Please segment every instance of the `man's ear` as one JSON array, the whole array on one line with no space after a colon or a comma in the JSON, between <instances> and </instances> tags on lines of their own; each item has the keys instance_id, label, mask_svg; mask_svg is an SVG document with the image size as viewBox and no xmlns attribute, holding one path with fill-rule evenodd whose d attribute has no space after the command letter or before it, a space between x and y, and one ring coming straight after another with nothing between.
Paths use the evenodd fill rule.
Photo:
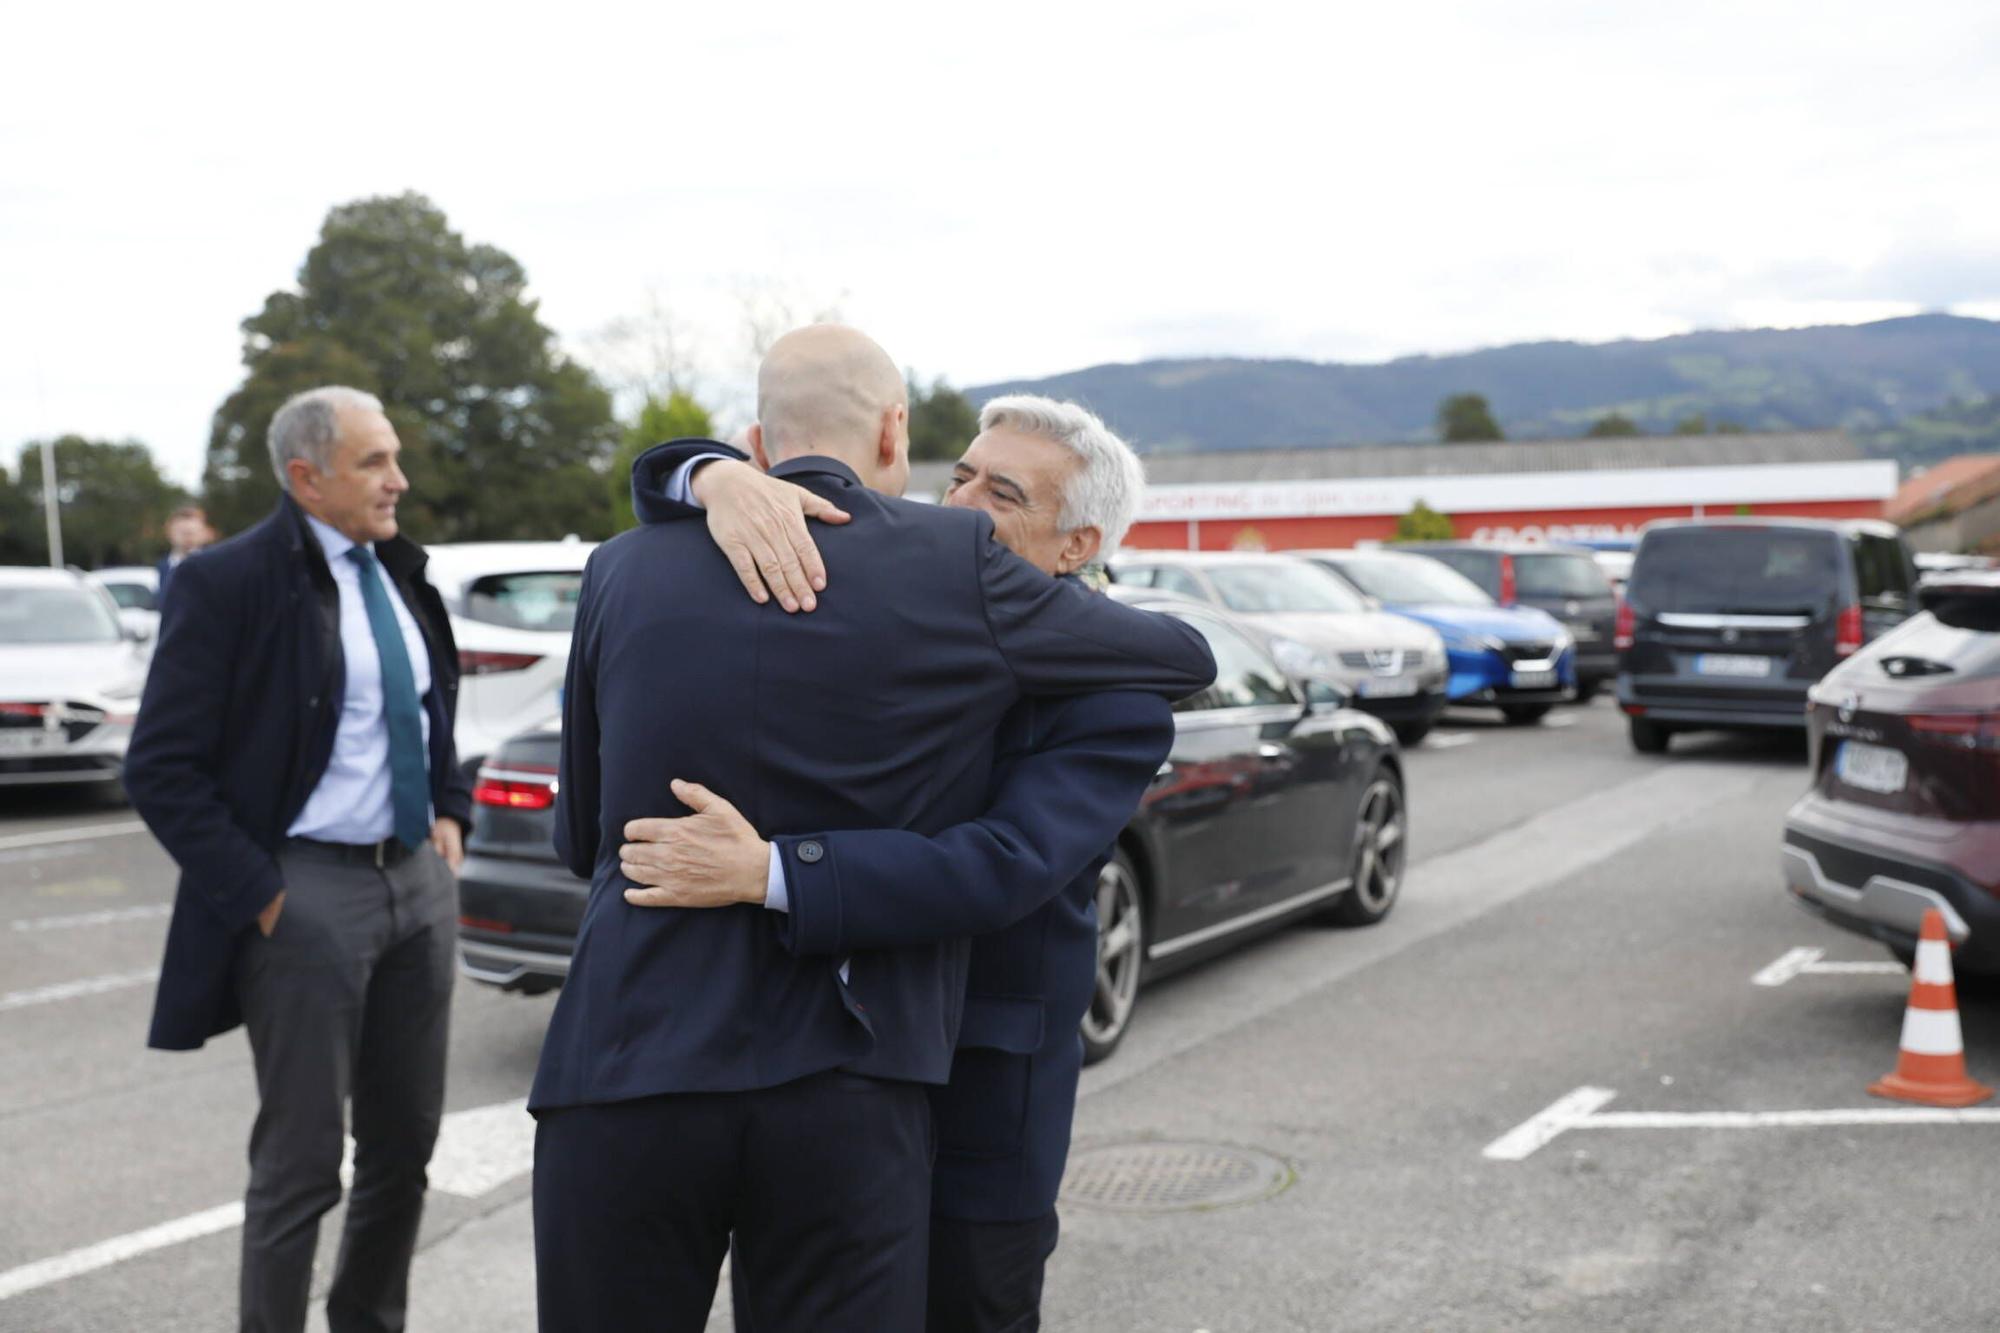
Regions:
<instances>
[{"instance_id":1,"label":"man's ear","mask_svg":"<svg viewBox=\"0 0 2000 1333\"><path fill-rule=\"evenodd\" d=\"M1082 568L1095 559L1102 546L1102 531L1094 526L1086 526L1074 530L1067 534L1063 548L1058 555L1056 565L1059 574L1068 574Z\"/></svg>"},{"instance_id":2,"label":"man's ear","mask_svg":"<svg viewBox=\"0 0 2000 1333\"><path fill-rule=\"evenodd\" d=\"M319 473L307 460L295 458L287 461L286 472L289 479L288 491L297 499L309 500L316 503L321 499L317 484Z\"/></svg>"},{"instance_id":3,"label":"man's ear","mask_svg":"<svg viewBox=\"0 0 2000 1333\"><path fill-rule=\"evenodd\" d=\"M768 472L772 466L765 451L764 434L760 423L752 423L747 429L747 441L753 461L759 469Z\"/></svg>"},{"instance_id":4,"label":"man's ear","mask_svg":"<svg viewBox=\"0 0 2000 1333\"><path fill-rule=\"evenodd\" d=\"M878 465L883 469L893 469L897 464L902 443L906 438L906 426L908 410L906 404L898 404L884 412L878 442Z\"/></svg>"}]
</instances>

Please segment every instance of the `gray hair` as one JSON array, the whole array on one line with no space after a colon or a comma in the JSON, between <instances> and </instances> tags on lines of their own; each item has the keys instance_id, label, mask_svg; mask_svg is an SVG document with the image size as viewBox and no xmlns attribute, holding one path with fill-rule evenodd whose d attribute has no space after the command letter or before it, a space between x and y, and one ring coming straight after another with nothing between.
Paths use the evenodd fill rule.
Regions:
<instances>
[{"instance_id":1,"label":"gray hair","mask_svg":"<svg viewBox=\"0 0 2000 1333\"><path fill-rule=\"evenodd\" d=\"M1132 523L1145 482L1143 466L1135 452L1094 414L1075 404L1033 395L1006 395L989 400L980 411L979 426L982 432L998 425L1059 444L1077 456L1083 466L1066 482L1059 524L1065 532L1092 525L1102 533L1101 555L1109 555L1123 538Z\"/></svg>"},{"instance_id":2,"label":"gray hair","mask_svg":"<svg viewBox=\"0 0 2000 1333\"><path fill-rule=\"evenodd\" d=\"M280 407L270 423L267 439L272 465L282 489L290 491L287 462L300 458L322 473L331 465L333 446L338 434L338 413L343 409L382 412L382 405L375 396L347 386L323 386L295 394Z\"/></svg>"}]
</instances>

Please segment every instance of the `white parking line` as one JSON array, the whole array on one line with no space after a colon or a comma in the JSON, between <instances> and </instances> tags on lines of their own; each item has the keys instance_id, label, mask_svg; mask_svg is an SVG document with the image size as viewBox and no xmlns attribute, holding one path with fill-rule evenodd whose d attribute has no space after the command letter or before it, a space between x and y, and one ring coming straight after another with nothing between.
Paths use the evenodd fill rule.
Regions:
<instances>
[{"instance_id":1,"label":"white parking line","mask_svg":"<svg viewBox=\"0 0 2000 1333\"><path fill-rule=\"evenodd\" d=\"M30 931L77 928L159 918L169 916L173 910L171 903L67 915L24 919L11 922L13 931Z\"/></svg>"},{"instance_id":2,"label":"white parking line","mask_svg":"<svg viewBox=\"0 0 2000 1333\"><path fill-rule=\"evenodd\" d=\"M148 984L158 979L159 971L155 969L96 977L39 988L0 994L0 1011L29 1007L89 996Z\"/></svg>"},{"instance_id":3,"label":"white parking line","mask_svg":"<svg viewBox=\"0 0 2000 1333\"><path fill-rule=\"evenodd\" d=\"M1575 1090L1488 1145L1481 1154L1489 1160L1517 1162L1523 1160L1570 1130L1623 1129L1633 1130L1798 1128L1922 1125L2000 1125L2000 1108L1950 1109L1914 1106L1785 1111L1603 1112L1599 1109L1616 1097L1613 1090L1585 1086Z\"/></svg>"},{"instance_id":4,"label":"white parking line","mask_svg":"<svg viewBox=\"0 0 2000 1333\"><path fill-rule=\"evenodd\" d=\"M1801 975L1908 975L1908 970L1900 963L1892 960L1870 961L1823 961L1823 948L1801 947L1790 950L1752 976L1752 984L1763 987L1778 987Z\"/></svg>"},{"instance_id":5,"label":"white parking line","mask_svg":"<svg viewBox=\"0 0 2000 1333\"><path fill-rule=\"evenodd\" d=\"M1467 732L1435 733L1425 739L1421 748L1446 749L1459 747L1475 743L1478 738L1475 734Z\"/></svg>"},{"instance_id":6,"label":"white parking line","mask_svg":"<svg viewBox=\"0 0 2000 1333\"><path fill-rule=\"evenodd\" d=\"M144 822L135 820L4 837L0 837L0 850L91 840L97 838L129 835L145 832L147 827Z\"/></svg>"},{"instance_id":7,"label":"white parking line","mask_svg":"<svg viewBox=\"0 0 2000 1333\"><path fill-rule=\"evenodd\" d=\"M519 1100L451 1113L444 1117L429 1172L431 1190L475 1199L532 1167L534 1122L526 1113L524 1101ZM218 1206L0 1273L0 1301L167 1247L235 1228L243 1221L243 1204L237 1202Z\"/></svg>"}]
</instances>

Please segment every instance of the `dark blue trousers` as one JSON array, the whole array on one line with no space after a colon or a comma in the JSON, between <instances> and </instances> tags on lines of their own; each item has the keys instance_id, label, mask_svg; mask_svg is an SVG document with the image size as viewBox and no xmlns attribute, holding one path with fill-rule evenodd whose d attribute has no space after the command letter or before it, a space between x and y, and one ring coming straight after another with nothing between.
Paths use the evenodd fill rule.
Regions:
<instances>
[{"instance_id":1,"label":"dark blue trousers","mask_svg":"<svg viewBox=\"0 0 2000 1333\"><path fill-rule=\"evenodd\" d=\"M680 1094L543 1111L537 1127L534 1204L540 1328L545 1333L700 1333L706 1324L723 1258L734 1248L735 1321L741 1333L920 1333L924 1326L933 1130L924 1087L834 1071L768 1089L736 1093Z\"/></svg>"}]
</instances>

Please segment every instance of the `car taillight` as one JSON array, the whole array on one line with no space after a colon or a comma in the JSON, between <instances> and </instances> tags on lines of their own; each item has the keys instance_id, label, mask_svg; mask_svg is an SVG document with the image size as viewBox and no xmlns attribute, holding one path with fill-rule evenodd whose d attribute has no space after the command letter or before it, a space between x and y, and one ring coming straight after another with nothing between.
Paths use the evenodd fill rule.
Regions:
<instances>
[{"instance_id":1,"label":"car taillight","mask_svg":"<svg viewBox=\"0 0 2000 1333\"><path fill-rule=\"evenodd\" d=\"M1865 631L1862 611L1859 606L1850 606L1840 611L1836 624L1836 638L1835 647L1836 655L1843 658L1854 654L1863 646Z\"/></svg>"},{"instance_id":2,"label":"car taillight","mask_svg":"<svg viewBox=\"0 0 2000 1333\"><path fill-rule=\"evenodd\" d=\"M1957 749L1990 751L2000 755L2000 714L1955 713L1909 715L1906 720L1911 732L1919 739Z\"/></svg>"},{"instance_id":3,"label":"car taillight","mask_svg":"<svg viewBox=\"0 0 2000 1333\"><path fill-rule=\"evenodd\" d=\"M1629 601L1621 595L1617 602L1616 620L1614 630L1614 647L1620 651L1630 649L1635 643L1636 615Z\"/></svg>"},{"instance_id":4,"label":"car taillight","mask_svg":"<svg viewBox=\"0 0 2000 1333\"><path fill-rule=\"evenodd\" d=\"M1515 563L1512 556L1503 554L1500 558L1500 591L1499 600L1502 606L1513 606L1516 600L1517 586Z\"/></svg>"},{"instance_id":5,"label":"car taillight","mask_svg":"<svg viewBox=\"0 0 2000 1333\"><path fill-rule=\"evenodd\" d=\"M459 654L460 671L462 676L475 676L523 670L532 666L542 660L540 655L535 654L483 651L461 650Z\"/></svg>"},{"instance_id":6,"label":"car taillight","mask_svg":"<svg viewBox=\"0 0 2000 1333\"><path fill-rule=\"evenodd\" d=\"M556 769L539 765L522 765L518 767L480 769L471 798L478 804L518 810L544 810L553 805L557 791Z\"/></svg>"},{"instance_id":7,"label":"car taillight","mask_svg":"<svg viewBox=\"0 0 2000 1333\"><path fill-rule=\"evenodd\" d=\"M26 717L40 719L44 714L46 706L40 703L12 702L0 702L0 716Z\"/></svg>"}]
</instances>

